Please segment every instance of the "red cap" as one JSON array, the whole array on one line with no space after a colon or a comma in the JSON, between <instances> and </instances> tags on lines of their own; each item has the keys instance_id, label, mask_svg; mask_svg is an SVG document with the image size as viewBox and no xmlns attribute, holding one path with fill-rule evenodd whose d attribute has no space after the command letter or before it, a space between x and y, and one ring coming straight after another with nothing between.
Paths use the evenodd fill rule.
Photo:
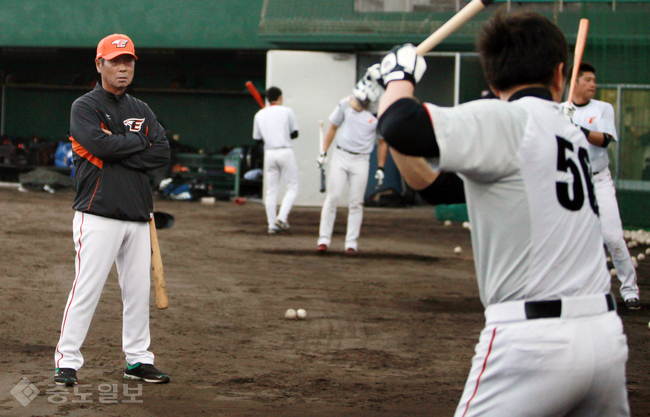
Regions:
<instances>
[{"instance_id":1,"label":"red cap","mask_svg":"<svg viewBox=\"0 0 650 417\"><path fill-rule=\"evenodd\" d=\"M111 60L116 57L123 54L127 54L131 55L137 59L135 52L133 43L128 36L121 34L114 34L109 36L108 36L101 40L98 45L96 58L103 58L106 60Z\"/></svg>"}]
</instances>

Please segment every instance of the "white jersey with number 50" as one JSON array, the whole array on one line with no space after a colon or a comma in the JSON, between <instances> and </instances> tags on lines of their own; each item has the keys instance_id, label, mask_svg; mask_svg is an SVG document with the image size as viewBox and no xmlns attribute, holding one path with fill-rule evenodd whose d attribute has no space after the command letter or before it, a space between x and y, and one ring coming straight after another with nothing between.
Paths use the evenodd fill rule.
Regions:
<instances>
[{"instance_id":1,"label":"white jersey with number 50","mask_svg":"<svg viewBox=\"0 0 650 417\"><path fill-rule=\"evenodd\" d=\"M528 95L511 102L495 100L479 100L451 108L443 108L427 104L440 150L440 170L458 172L463 178L472 231L472 240L480 297L484 306L514 300L545 300L584 295L609 293L610 277L606 267L597 204L591 180L587 142L583 134L561 111L559 105L551 100L534 96L534 89Z\"/></svg>"}]
</instances>

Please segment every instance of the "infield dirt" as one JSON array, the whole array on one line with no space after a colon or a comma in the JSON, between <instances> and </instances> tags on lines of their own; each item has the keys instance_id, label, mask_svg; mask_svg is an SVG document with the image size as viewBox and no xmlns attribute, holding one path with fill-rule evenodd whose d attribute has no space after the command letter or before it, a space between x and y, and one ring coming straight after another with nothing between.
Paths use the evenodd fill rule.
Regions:
<instances>
[{"instance_id":1,"label":"infield dirt","mask_svg":"<svg viewBox=\"0 0 650 417\"><path fill-rule=\"evenodd\" d=\"M72 240L72 192L49 193L20 193L14 189L0 189L1 300L0 325L0 416L451 416L457 406L484 319L476 285L469 231L457 223L447 227L437 220L431 207L365 210L358 256L345 256L343 245L347 210L339 210L331 252L325 256L315 254L320 209L295 207L290 217L291 235L267 235L263 205L251 202L238 206L228 201L210 205L186 202L156 201L156 210L174 215L174 227L158 231L170 304L168 310L157 310L151 289L151 349L156 355L156 366L170 374L172 383L164 385L141 384L142 393L130 398L124 394L125 383L136 394L139 383L121 379L125 364L121 346L121 299L115 271L111 271L82 351L86 363L78 373L80 388L56 396L52 395L53 356L59 335L64 306L74 278L74 248ZM612 285L629 340L628 387L633 416L650 416L650 328L650 261L641 261L638 270L643 309L632 312L625 310L618 293L619 283L614 277ZM40 392L24 407L10 391L25 379ZM306 308L307 320L285 320L284 313L287 308ZM117 389L115 403L99 390ZM634 254L645 251L646 245L631 249ZM33 397L29 388L21 390L23 397ZM453 253L456 246L464 248L461 254Z\"/></svg>"}]
</instances>

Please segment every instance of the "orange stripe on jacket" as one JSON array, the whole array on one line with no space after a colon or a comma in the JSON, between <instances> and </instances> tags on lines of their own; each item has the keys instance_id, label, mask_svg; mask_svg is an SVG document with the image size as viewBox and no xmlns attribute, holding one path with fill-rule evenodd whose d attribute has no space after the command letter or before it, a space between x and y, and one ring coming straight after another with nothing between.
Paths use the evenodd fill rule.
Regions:
<instances>
[{"instance_id":1,"label":"orange stripe on jacket","mask_svg":"<svg viewBox=\"0 0 650 417\"><path fill-rule=\"evenodd\" d=\"M72 143L72 148L74 152L82 158L86 159L94 165L101 169L103 168L103 160L97 158L91 154L71 136L70 135L70 140Z\"/></svg>"}]
</instances>

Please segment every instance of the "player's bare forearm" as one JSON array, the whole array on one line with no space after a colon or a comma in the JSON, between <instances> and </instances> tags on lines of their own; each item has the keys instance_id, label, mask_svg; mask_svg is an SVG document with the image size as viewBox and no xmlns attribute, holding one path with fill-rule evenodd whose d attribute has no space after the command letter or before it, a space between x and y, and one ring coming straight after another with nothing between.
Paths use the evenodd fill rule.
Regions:
<instances>
[{"instance_id":1,"label":"player's bare forearm","mask_svg":"<svg viewBox=\"0 0 650 417\"><path fill-rule=\"evenodd\" d=\"M400 173L408 185L415 190L422 190L428 187L435 181L439 174L439 172L434 172L423 157L406 156L393 148L391 148L390 151L394 161Z\"/></svg>"},{"instance_id":2,"label":"player's bare forearm","mask_svg":"<svg viewBox=\"0 0 650 417\"><path fill-rule=\"evenodd\" d=\"M400 80L396 81L393 81L388 84L385 91L380 100L378 112L378 117L379 119L388 107L397 101L403 98L413 98L414 86L410 81Z\"/></svg>"},{"instance_id":3,"label":"player's bare forearm","mask_svg":"<svg viewBox=\"0 0 650 417\"><path fill-rule=\"evenodd\" d=\"M326 134L323 144L323 152L327 152L330 146L333 141L335 136L338 129L339 128L335 124L331 123Z\"/></svg>"},{"instance_id":4,"label":"player's bare forearm","mask_svg":"<svg viewBox=\"0 0 650 417\"><path fill-rule=\"evenodd\" d=\"M384 167L388 151L388 147L387 143L383 139L379 139L377 149L378 168L379 167Z\"/></svg>"}]
</instances>

